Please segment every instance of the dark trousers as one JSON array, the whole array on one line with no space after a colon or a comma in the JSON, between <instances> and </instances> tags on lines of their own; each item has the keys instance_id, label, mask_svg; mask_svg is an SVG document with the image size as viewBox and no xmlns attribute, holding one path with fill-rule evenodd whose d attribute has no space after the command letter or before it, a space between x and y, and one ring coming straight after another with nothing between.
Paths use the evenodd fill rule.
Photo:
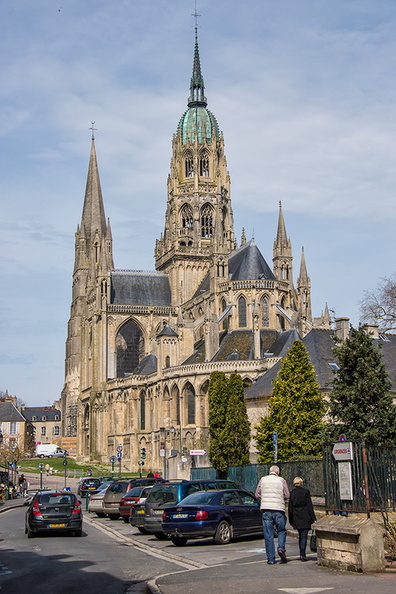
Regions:
<instances>
[{"instance_id":1,"label":"dark trousers","mask_svg":"<svg viewBox=\"0 0 396 594\"><path fill-rule=\"evenodd\" d=\"M298 529L299 539L299 547L300 555L305 556L306 554L306 547L307 543L308 529Z\"/></svg>"}]
</instances>

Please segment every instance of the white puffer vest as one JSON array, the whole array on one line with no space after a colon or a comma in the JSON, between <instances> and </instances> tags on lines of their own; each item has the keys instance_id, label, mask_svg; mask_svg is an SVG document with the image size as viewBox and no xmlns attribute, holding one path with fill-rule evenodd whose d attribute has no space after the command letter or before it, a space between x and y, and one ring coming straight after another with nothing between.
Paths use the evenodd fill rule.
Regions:
<instances>
[{"instance_id":1,"label":"white puffer vest","mask_svg":"<svg viewBox=\"0 0 396 594\"><path fill-rule=\"evenodd\" d=\"M271 474L264 477L260 480L261 494L261 503L260 508L263 510L286 511L286 507L284 495L284 479L275 474Z\"/></svg>"}]
</instances>

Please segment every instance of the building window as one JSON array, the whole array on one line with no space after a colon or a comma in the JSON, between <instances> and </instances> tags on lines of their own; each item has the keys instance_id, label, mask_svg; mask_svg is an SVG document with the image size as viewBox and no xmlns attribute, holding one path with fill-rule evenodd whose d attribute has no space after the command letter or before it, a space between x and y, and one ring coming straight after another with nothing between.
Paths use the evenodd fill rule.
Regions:
<instances>
[{"instance_id":1,"label":"building window","mask_svg":"<svg viewBox=\"0 0 396 594\"><path fill-rule=\"evenodd\" d=\"M182 228L185 229L192 229L193 227L193 213L192 208L188 205L186 204L182 207L181 212L181 220Z\"/></svg>"},{"instance_id":2,"label":"building window","mask_svg":"<svg viewBox=\"0 0 396 594\"><path fill-rule=\"evenodd\" d=\"M42 416L42 419L41 419L44 423L47 419L47 417L46 416Z\"/></svg>"},{"instance_id":3,"label":"building window","mask_svg":"<svg viewBox=\"0 0 396 594\"><path fill-rule=\"evenodd\" d=\"M54 418L55 421L59 421L60 419L59 415L55 415Z\"/></svg>"},{"instance_id":4,"label":"building window","mask_svg":"<svg viewBox=\"0 0 396 594\"><path fill-rule=\"evenodd\" d=\"M208 204L203 206L201 213L201 236L206 238L212 237L213 231L213 212L212 207Z\"/></svg>"},{"instance_id":5,"label":"building window","mask_svg":"<svg viewBox=\"0 0 396 594\"><path fill-rule=\"evenodd\" d=\"M141 430L145 430L145 404L145 392L142 392L140 395L140 428Z\"/></svg>"},{"instance_id":6,"label":"building window","mask_svg":"<svg viewBox=\"0 0 396 594\"><path fill-rule=\"evenodd\" d=\"M60 427L58 426L54 426L52 432L53 435L55 436L59 436L60 434Z\"/></svg>"},{"instance_id":7,"label":"building window","mask_svg":"<svg viewBox=\"0 0 396 594\"><path fill-rule=\"evenodd\" d=\"M137 323L133 320L129 320L122 326L117 334L116 339L117 377L122 378L132 373L139 363L144 353L144 343L143 334Z\"/></svg>"},{"instance_id":8,"label":"building window","mask_svg":"<svg viewBox=\"0 0 396 594\"><path fill-rule=\"evenodd\" d=\"M194 173L193 157L192 152L188 151L185 156L185 177L193 177Z\"/></svg>"},{"instance_id":9,"label":"building window","mask_svg":"<svg viewBox=\"0 0 396 594\"><path fill-rule=\"evenodd\" d=\"M269 325L269 307L268 298L267 296L263 296L261 302L261 316L262 326L264 327L268 327Z\"/></svg>"},{"instance_id":10,"label":"building window","mask_svg":"<svg viewBox=\"0 0 396 594\"><path fill-rule=\"evenodd\" d=\"M195 424L195 391L193 387L190 383L188 383L185 390L187 397L187 424Z\"/></svg>"},{"instance_id":11,"label":"building window","mask_svg":"<svg viewBox=\"0 0 396 594\"><path fill-rule=\"evenodd\" d=\"M246 327L247 325L246 305L246 301L244 297L240 296L238 300L238 311L239 327Z\"/></svg>"},{"instance_id":12,"label":"building window","mask_svg":"<svg viewBox=\"0 0 396 594\"><path fill-rule=\"evenodd\" d=\"M10 422L9 425L9 434L12 435L16 435L18 432L18 423L16 422Z\"/></svg>"},{"instance_id":13,"label":"building window","mask_svg":"<svg viewBox=\"0 0 396 594\"><path fill-rule=\"evenodd\" d=\"M170 366L170 357L168 356L166 356L165 361L165 368L169 368Z\"/></svg>"},{"instance_id":14,"label":"building window","mask_svg":"<svg viewBox=\"0 0 396 594\"><path fill-rule=\"evenodd\" d=\"M32 416L32 421L34 421L32 422L37 421L37 417L36 416Z\"/></svg>"},{"instance_id":15,"label":"building window","mask_svg":"<svg viewBox=\"0 0 396 594\"><path fill-rule=\"evenodd\" d=\"M42 427L41 428L41 434L42 438L44 436L46 436L46 427L44 426Z\"/></svg>"},{"instance_id":16,"label":"building window","mask_svg":"<svg viewBox=\"0 0 396 594\"><path fill-rule=\"evenodd\" d=\"M209 162L208 153L205 151L203 151L200 156L199 165L199 175L203 177L209 177Z\"/></svg>"}]
</instances>

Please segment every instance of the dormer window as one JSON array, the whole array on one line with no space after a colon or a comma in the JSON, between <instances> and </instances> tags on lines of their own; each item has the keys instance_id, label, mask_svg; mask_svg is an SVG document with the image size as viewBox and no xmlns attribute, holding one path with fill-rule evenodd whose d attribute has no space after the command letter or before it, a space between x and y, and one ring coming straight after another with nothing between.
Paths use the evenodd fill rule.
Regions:
<instances>
[{"instance_id":1,"label":"dormer window","mask_svg":"<svg viewBox=\"0 0 396 594\"><path fill-rule=\"evenodd\" d=\"M45 421L47 420L47 417L46 416L42 416L42 419L40 420Z\"/></svg>"},{"instance_id":2,"label":"dormer window","mask_svg":"<svg viewBox=\"0 0 396 594\"><path fill-rule=\"evenodd\" d=\"M37 421L37 416L32 416L32 421L34 421L32 422Z\"/></svg>"}]
</instances>

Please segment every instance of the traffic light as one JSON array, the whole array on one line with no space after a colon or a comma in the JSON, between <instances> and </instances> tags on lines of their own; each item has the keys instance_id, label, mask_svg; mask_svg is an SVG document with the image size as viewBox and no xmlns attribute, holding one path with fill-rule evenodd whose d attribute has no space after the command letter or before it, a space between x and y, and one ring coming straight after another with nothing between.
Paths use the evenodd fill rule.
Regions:
<instances>
[{"instance_id":1,"label":"traffic light","mask_svg":"<svg viewBox=\"0 0 396 594\"><path fill-rule=\"evenodd\" d=\"M144 459L146 458L146 449L145 447L141 447L140 454L141 454L141 458Z\"/></svg>"}]
</instances>

